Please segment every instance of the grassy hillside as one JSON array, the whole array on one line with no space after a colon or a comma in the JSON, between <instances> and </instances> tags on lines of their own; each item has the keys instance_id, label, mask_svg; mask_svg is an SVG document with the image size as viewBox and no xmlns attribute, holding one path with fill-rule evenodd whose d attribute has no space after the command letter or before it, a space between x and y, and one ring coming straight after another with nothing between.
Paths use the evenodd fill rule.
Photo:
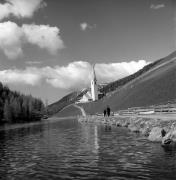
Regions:
<instances>
[{"instance_id":1,"label":"grassy hillside","mask_svg":"<svg viewBox=\"0 0 176 180\"><path fill-rule=\"evenodd\" d=\"M102 112L104 108L106 105L110 105L113 111L116 111L120 109L125 109L131 107L142 106L146 106L158 104L163 104L169 101L172 102L176 100L176 59L175 57L176 53L172 53L172 54L156 62L155 61L155 66L154 66L135 78L122 86L115 91L112 95L101 100L96 102L92 102L87 104L82 104L82 105L89 114L93 114L96 112Z\"/></svg>"},{"instance_id":2,"label":"grassy hillside","mask_svg":"<svg viewBox=\"0 0 176 180\"><path fill-rule=\"evenodd\" d=\"M54 115L57 117L66 117L73 116L82 115L81 111L77 108L72 105L67 106L66 108L64 108L59 112Z\"/></svg>"},{"instance_id":3,"label":"grassy hillside","mask_svg":"<svg viewBox=\"0 0 176 180\"><path fill-rule=\"evenodd\" d=\"M146 106L158 104L164 104L170 101L176 101L176 52L173 53L166 57L152 63L146 66L142 69L132 75L119 80L113 82L101 88L101 92L104 92L107 96L100 100L96 102L92 102L84 104L80 104L85 109L88 114L93 114L97 112L102 112L104 108L108 105L112 108L113 112L121 109L125 109L131 107L142 106ZM82 93L76 93L73 97L71 101L69 100L66 104L64 98L53 105L57 108L57 112L61 110L63 107L61 102L64 101L64 107L70 104L75 102L77 99L81 97ZM52 104L51 109L54 108Z\"/></svg>"},{"instance_id":4,"label":"grassy hillside","mask_svg":"<svg viewBox=\"0 0 176 180\"><path fill-rule=\"evenodd\" d=\"M63 97L63 98L56 102L48 106L47 110L49 115L51 115L55 114L60 111L65 107L75 102L81 98L87 91L87 89L86 89L82 91L76 91L69 94Z\"/></svg>"},{"instance_id":5,"label":"grassy hillside","mask_svg":"<svg viewBox=\"0 0 176 180\"><path fill-rule=\"evenodd\" d=\"M168 61L168 59L171 59L175 57L176 56L176 52L175 52L171 54L165 58L160 59L154 62L147 65L143 68L135 73L131 75L115 81L108 84L102 87L101 87L100 91L105 94L106 94L115 90L122 86L123 86L134 79L140 76L146 72L164 63Z\"/></svg>"}]
</instances>

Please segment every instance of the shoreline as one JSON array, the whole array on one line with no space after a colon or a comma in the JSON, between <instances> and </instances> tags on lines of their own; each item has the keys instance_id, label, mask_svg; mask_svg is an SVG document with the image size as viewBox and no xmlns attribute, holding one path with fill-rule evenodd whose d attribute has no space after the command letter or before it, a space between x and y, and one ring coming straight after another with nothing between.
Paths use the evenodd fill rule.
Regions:
<instances>
[{"instance_id":1,"label":"shoreline","mask_svg":"<svg viewBox=\"0 0 176 180\"><path fill-rule=\"evenodd\" d=\"M164 121L175 120L176 122L176 113L153 113L155 114L141 115L137 115L133 114L127 115L116 115L113 117L128 117L143 118L156 118L160 119Z\"/></svg>"},{"instance_id":2,"label":"shoreline","mask_svg":"<svg viewBox=\"0 0 176 180\"><path fill-rule=\"evenodd\" d=\"M176 114L172 114L166 113L168 114L161 114L141 115L118 115L107 117L94 115L90 116L89 115L85 117L79 117L78 121L85 122L93 122L102 123L110 126L114 125L118 127L125 127L132 131L132 132L139 133L143 135L150 141L155 142L159 142L163 144L164 142L165 141L169 139L176 144ZM164 130L165 132L165 137L164 135L163 137L161 132Z\"/></svg>"},{"instance_id":3,"label":"shoreline","mask_svg":"<svg viewBox=\"0 0 176 180\"><path fill-rule=\"evenodd\" d=\"M58 117L52 116L54 117L51 117L47 119L41 119L40 121L32 122L19 123L5 124L1 126L0 127L0 131L6 131L16 129L25 128L33 126L43 124L41 123L46 124L50 122L53 123L51 122L56 122L67 119L74 119L79 117L75 116L63 117Z\"/></svg>"}]
</instances>

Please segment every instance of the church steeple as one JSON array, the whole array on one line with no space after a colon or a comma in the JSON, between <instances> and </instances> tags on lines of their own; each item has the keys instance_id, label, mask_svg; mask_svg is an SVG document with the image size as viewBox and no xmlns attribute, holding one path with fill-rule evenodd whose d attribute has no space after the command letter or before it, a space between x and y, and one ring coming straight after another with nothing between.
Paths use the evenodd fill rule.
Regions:
<instances>
[{"instance_id":1,"label":"church steeple","mask_svg":"<svg viewBox=\"0 0 176 180\"><path fill-rule=\"evenodd\" d=\"M93 64L92 67L92 74L91 87L91 91L92 99L93 101L98 100L98 88L96 75L95 70L95 64Z\"/></svg>"},{"instance_id":2,"label":"church steeple","mask_svg":"<svg viewBox=\"0 0 176 180\"><path fill-rule=\"evenodd\" d=\"M93 64L92 67L92 78L96 83L97 81L95 70L95 64Z\"/></svg>"}]
</instances>

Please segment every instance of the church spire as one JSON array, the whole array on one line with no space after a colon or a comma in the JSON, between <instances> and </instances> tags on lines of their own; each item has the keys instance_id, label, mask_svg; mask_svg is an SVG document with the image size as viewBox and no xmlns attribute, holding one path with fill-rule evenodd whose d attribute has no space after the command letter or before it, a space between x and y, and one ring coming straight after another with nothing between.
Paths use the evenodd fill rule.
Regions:
<instances>
[{"instance_id":1,"label":"church spire","mask_svg":"<svg viewBox=\"0 0 176 180\"><path fill-rule=\"evenodd\" d=\"M97 64L93 64L92 67L92 78L96 83L97 79L96 79L95 66Z\"/></svg>"},{"instance_id":2,"label":"church spire","mask_svg":"<svg viewBox=\"0 0 176 180\"><path fill-rule=\"evenodd\" d=\"M98 100L98 88L96 76L95 69L95 64L93 64L92 67L92 74L91 87L91 91L92 99L93 101Z\"/></svg>"}]
</instances>

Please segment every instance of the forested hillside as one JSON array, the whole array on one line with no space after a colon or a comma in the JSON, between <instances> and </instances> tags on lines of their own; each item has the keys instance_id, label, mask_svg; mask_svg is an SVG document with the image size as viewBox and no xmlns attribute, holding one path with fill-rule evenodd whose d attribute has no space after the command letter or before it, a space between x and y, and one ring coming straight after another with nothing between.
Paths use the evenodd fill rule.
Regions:
<instances>
[{"instance_id":1,"label":"forested hillside","mask_svg":"<svg viewBox=\"0 0 176 180\"><path fill-rule=\"evenodd\" d=\"M35 98L34 99L31 95L27 96L14 91L9 90L9 88L1 83L0 84L0 123L12 123L27 122L39 120L41 119L44 108L43 102L39 99Z\"/></svg>"}]
</instances>

